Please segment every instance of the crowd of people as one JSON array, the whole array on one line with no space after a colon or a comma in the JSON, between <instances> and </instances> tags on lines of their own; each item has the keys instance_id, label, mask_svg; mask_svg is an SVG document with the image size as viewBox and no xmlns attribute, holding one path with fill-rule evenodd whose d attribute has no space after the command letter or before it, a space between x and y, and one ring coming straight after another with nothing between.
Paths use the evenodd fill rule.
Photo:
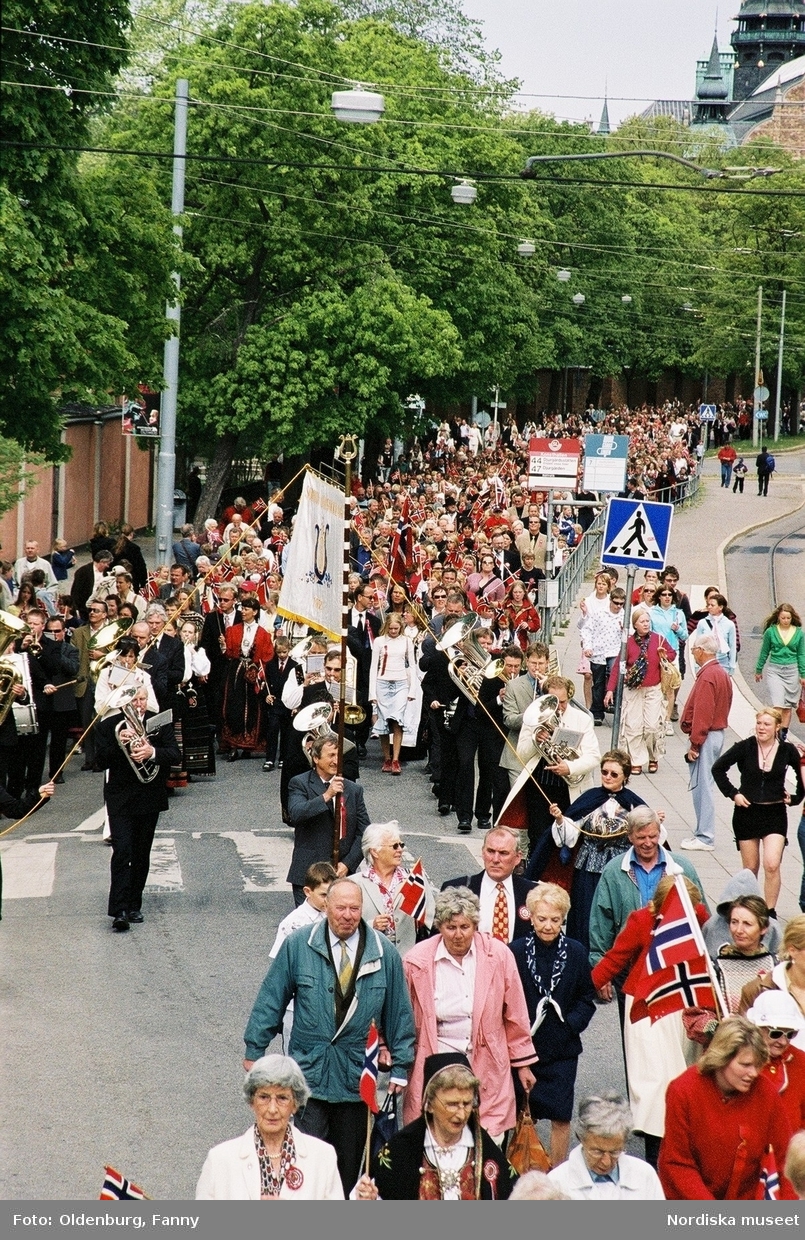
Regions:
<instances>
[{"instance_id":1,"label":"crowd of people","mask_svg":"<svg viewBox=\"0 0 805 1240\"><path fill-rule=\"evenodd\" d=\"M740 637L737 618L716 586L695 611L674 566L645 576L628 600L617 569L601 568L579 610L579 692L541 636L539 585L582 545L599 496L541 491L527 469L532 426L477 429L456 418L397 456L388 440L371 477L353 484L346 647L347 701L341 702L343 648L280 610L294 523L276 497L250 504L239 496L215 519L181 528L170 565L148 572L133 532L96 525L84 565L68 547L56 546L47 560L32 540L12 570L7 612L18 670L0 726L0 811L17 816L54 795L72 736L80 735L84 771L102 769L112 872L107 913L116 934L141 923L153 832L170 796L216 774L216 761L257 760L255 775L295 834L288 881L294 896L245 1031L245 1095L255 1120L247 1133L212 1149L198 1181L198 1198L503 1199L521 1197L596 1199L750 1199L762 1195L770 1146L787 1196L803 1193L805 1106L805 914L779 931L776 908L789 807L805 799L798 748L787 737L805 680L805 642L795 605L782 603L767 620L756 672L767 698L752 735L722 753ZM670 404L662 409L595 411L540 429L540 435L629 434L626 496L673 500L698 466L703 446L698 415ZM483 831L482 871L450 879L438 892L406 848L399 822L373 822L359 777L367 760L391 777L429 777L437 813L460 834ZM683 884L729 1010L701 1005L654 1019L641 996L641 980L668 894ZM650 807L629 783L658 770L675 724L688 740L694 829L677 855L667 847L661 807ZM601 1003L618 1001L629 1095L574 1096L582 1037ZM711 914L690 853L713 850L716 792L733 800L740 887ZM367 1037L377 1030L380 1086L399 1120L365 1159L366 1107L361 1088ZM523 1115L550 1122L549 1175L516 1174L506 1144ZM597 731L620 697L619 744L602 753ZM644 1138L645 1160L623 1152L633 1131ZM692 691L677 704L686 664L697 671ZM624 622L629 627L623 676L619 661ZM285 1054L267 1053L281 1035Z\"/></svg>"}]
</instances>

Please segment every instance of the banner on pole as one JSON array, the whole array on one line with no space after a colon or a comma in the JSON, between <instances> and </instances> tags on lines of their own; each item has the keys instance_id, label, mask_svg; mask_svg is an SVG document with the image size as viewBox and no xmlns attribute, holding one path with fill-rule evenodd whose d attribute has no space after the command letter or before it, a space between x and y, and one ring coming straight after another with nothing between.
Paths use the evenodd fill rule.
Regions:
<instances>
[{"instance_id":1,"label":"banner on pole","mask_svg":"<svg viewBox=\"0 0 805 1240\"><path fill-rule=\"evenodd\" d=\"M294 621L307 624L336 641L340 639L342 622L342 596L345 498L341 490L309 470L306 474L289 550L288 561L277 610L282 615Z\"/></svg>"}]
</instances>

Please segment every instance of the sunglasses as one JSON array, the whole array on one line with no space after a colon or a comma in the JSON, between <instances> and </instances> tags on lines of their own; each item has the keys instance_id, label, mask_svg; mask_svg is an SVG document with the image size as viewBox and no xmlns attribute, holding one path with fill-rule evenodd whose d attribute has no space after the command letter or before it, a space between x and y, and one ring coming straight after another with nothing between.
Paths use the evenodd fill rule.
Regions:
<instances>
[{"instance_id":1,"label":"sunglasses","mask_svg":"<svg viewBox=\"0 0 805 1240\"><path fill-rule=\"evenodd\" d=\"M782 1038L790 1039L794 1034L795 1030L781 1029L768 1029L768 1035L771 1040Z\"/></svg>"},{"instance_id":2,"label":"sunglasses","mask_svg":"<svg viewBox=\"0 0 805 1240\"><path fill-rule=\"evenodd\" d=\"M405 846L405 843L401 841L389 844L391 845L388 846L395 850L404 850Z\"/></svg>"}]
</instances>

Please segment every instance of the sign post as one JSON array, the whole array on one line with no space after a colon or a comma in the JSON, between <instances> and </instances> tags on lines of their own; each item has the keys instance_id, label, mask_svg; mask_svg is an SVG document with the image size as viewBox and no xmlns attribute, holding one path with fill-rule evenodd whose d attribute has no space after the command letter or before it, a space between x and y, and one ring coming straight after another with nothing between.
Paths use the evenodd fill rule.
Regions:
<instances>
[{"instance_id":1,"label":"sign post","mask_svg":"<svg viewBox=\"0 0 805 1240\"><path fill-rule=\"evenodd\" d=\"M616 498L609 501L603 541L602 564L627 567L626 598L617 690L615 699L612 738L612 746L617 748L620 725L627 643L630 630L631 602L637 568L660 570L665 567L674 505Z\"/></svg>"}]
</instances>

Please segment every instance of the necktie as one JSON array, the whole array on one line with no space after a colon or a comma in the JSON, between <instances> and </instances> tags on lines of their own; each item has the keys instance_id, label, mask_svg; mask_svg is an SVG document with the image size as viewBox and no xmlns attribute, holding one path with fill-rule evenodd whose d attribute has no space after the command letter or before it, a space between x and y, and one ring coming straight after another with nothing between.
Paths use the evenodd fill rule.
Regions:
<instances>
[{"instance_id":1,"label":"necktie","mask_svg":"<svg viewBox=\"0 0 805 1240\"><path fill-rule=\"evenodd\" d=\"M493 913L492 928L492 936L506 944L509 940L509 927L508 904L504 884L498 882Z\"/></svg>"},{"instance_id":2,"label":"necktie","mask_svg":"<svg viewBox=\"0 0 805 1240\"><path fill-rule=\"evenodd\" d=\"M339 967L339 984L342 994L346 994L352 975L352 967L347 949L345 943L340 941L341 957Z\"/></svg>"},{"instance_id":3,"label":"necktie","mask_svg":"<svg viewBox=\"0 0 805 1240\"><path fill-rule=\"evenodd\" d=\"M364 621L362 613L358 619L357 629L360 636L363 637L365 632L365 626Z\"/></svg>"}]
</instances>

